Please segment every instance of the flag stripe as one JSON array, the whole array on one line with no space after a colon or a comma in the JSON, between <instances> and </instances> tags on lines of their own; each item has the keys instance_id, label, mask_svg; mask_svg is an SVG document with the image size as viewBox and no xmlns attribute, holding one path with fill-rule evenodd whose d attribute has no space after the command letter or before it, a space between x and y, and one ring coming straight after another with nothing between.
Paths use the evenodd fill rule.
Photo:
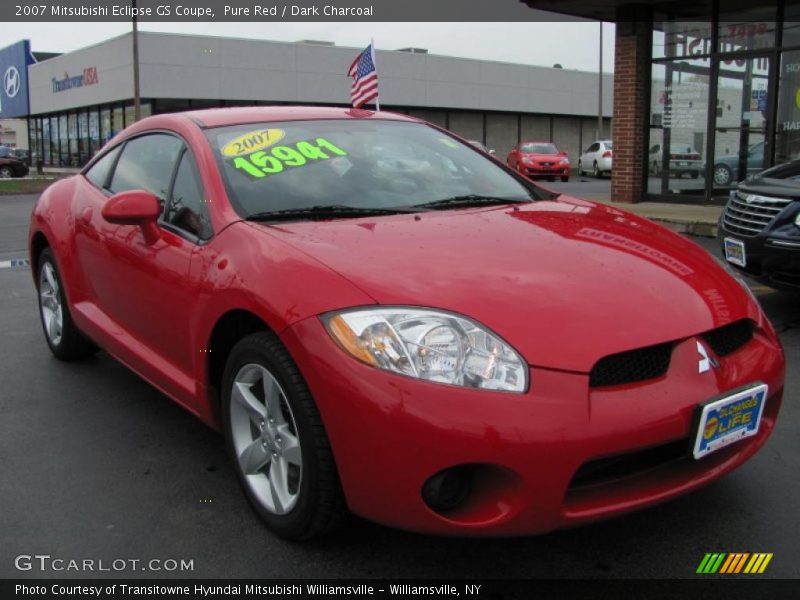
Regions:
<instances>
[{"instance_id":1,"label":"flag stripe","mask_svg":"<svg viewBox=\"0 0 800 600\"><path fill-rule=\"evenodd\" d=\"M351 103L355 108L359 108L368 102L378 97L378 75L374 60L374 51L371 43L366 49L359 54L353 62L348 70L348 76L352 77L351 92Z\"/></svg>"},{"instance_id":2,"label":"flag stripe","mask_svg":"<svg viewBox=\"0 0 800 600\"><path fill-rule=\"evenodd\" d=\"M760 563L763 559L763 554L759 553L754 553L751 557L750 561L748 563L743 572L747 574L755 571Z\"/></svg>"},{"instance_id":3,"label":"flag stripe","mask_svg":"<svg viewBox=\"0 0 800 600\"><path fill-rule=\"evenodd\" d=\"M749 553L745 553L740 555L740 559L737 564L734 572L738 574L739 573L740 573L745 563L745 562L750 555Z\"/></svg>"}]
</instances>

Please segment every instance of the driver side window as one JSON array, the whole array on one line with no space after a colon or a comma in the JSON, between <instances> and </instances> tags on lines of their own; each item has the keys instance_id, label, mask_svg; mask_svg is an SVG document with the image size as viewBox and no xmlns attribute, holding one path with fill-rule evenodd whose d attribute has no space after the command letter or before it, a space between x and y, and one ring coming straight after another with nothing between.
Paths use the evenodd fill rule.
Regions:
<instances>
[{"instance_id":1,"label":"driver side window","mask_svg":"<svg viewBox=\"0 0 800 600\"><path fill-rule=\"evenodd\" d=\"M197 168L190 152L185 150L180 159L168 204L164 220L168 223L201 239L208 239L212 233L202 186Z\"/></svg>"}]
</instances>

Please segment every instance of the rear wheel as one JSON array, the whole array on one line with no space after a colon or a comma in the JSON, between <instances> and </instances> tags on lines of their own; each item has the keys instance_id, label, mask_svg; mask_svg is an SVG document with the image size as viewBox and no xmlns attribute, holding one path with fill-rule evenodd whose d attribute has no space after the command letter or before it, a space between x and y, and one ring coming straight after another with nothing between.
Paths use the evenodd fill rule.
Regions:
<instances>
[{"instance_id":1,"label":"rear wheel","mask_svg":"<svg viewBox=\"0 0 800 600\"><path fill-rule=\"evenodd\" d=\"M718 164L714 166L713 177L714 183L720 186L724 186L730 184L733 178L732 171L727 165L723 164Z\"/></svg>"},{"instance_id":2,"label":"rear wheel","mask_svg":"<svg viewBox=\"0 0 800 600\"><path fill-rule=\"evenodd\" d=\"M341 521L346 511L332 452L319 412L308 388L294 361L276 336L270 332L258 332L245 337L233 348L226 364L223 382L222 415L227 448L240 482L249 501L268 527L280 536L298 540L307 539L328 531Z\"/></svg>"},{"instance_id":3,"label":"rear wheel","mask_svg":"<svg viewBox=\"0 0 800 600\"><path fill-rule=\"evenodd\" d=\"M66 361L82 359L92 355L98 351L98 347L82 334L74 324L66 302L63 285L51 249L46 247L39 256L38 265L38 280L39 304L41 320L46 340L53 354L58 358Z\"/></svg>"}]
</instances>

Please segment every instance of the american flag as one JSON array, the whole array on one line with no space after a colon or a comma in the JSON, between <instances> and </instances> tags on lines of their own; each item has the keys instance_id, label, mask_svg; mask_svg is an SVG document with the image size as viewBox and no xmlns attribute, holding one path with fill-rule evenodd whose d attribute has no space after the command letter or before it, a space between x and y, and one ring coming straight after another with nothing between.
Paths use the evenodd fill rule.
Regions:
<instances>
[{"instance_id":1,"label":"american flag","mask_svg":"<svg viewBox=\"0 0 800 600\"><path fill-rule=\"evenodd\" d=\"M348 75L353 78L351 89L351 100L354 108L358 108L378 97L378 77L375 63L373 43L371 43L355 60L349 68Z\"/></svg>"}]
</instances>

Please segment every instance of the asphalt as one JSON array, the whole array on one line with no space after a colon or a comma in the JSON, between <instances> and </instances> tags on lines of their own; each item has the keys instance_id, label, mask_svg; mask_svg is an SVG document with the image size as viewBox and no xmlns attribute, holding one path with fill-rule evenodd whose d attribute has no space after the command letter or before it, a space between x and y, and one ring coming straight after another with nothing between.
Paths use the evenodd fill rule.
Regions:
<instances>
[{"instance_id":1,"label":"asphalt","mask_svg":"<svg viewBox=\"0 0 800 600\"><path fill-rule=\"evenodd\" d=\"M536 537L486 540L438 538L394 530L354 518L343 530L304 545L282 541L265 529L249 507L224 456L222 438L104 353L83 363L64 364L51 357L39 326L33 283L27 268L0 268L0 554L0 577L42 577L41 572L16 570L13 563L18 555L46 554L68 560L173 559L194 561L191 572L46 572L43 576L220 577L397 577L465 578L692 577L706 552L774 552L774 557L763 577L800 578L800 450L798 394L800 390L800 309L797 297L754 286L759 299L781 334L788 363L786 391L778 425L767 445L743 467L706 488L666 504L606 522ZM0 198L0 262L23 257L28 218L34 197ZM714 241L695 237L705 249L716 253Z\"/></svg>"}]
</instances>

